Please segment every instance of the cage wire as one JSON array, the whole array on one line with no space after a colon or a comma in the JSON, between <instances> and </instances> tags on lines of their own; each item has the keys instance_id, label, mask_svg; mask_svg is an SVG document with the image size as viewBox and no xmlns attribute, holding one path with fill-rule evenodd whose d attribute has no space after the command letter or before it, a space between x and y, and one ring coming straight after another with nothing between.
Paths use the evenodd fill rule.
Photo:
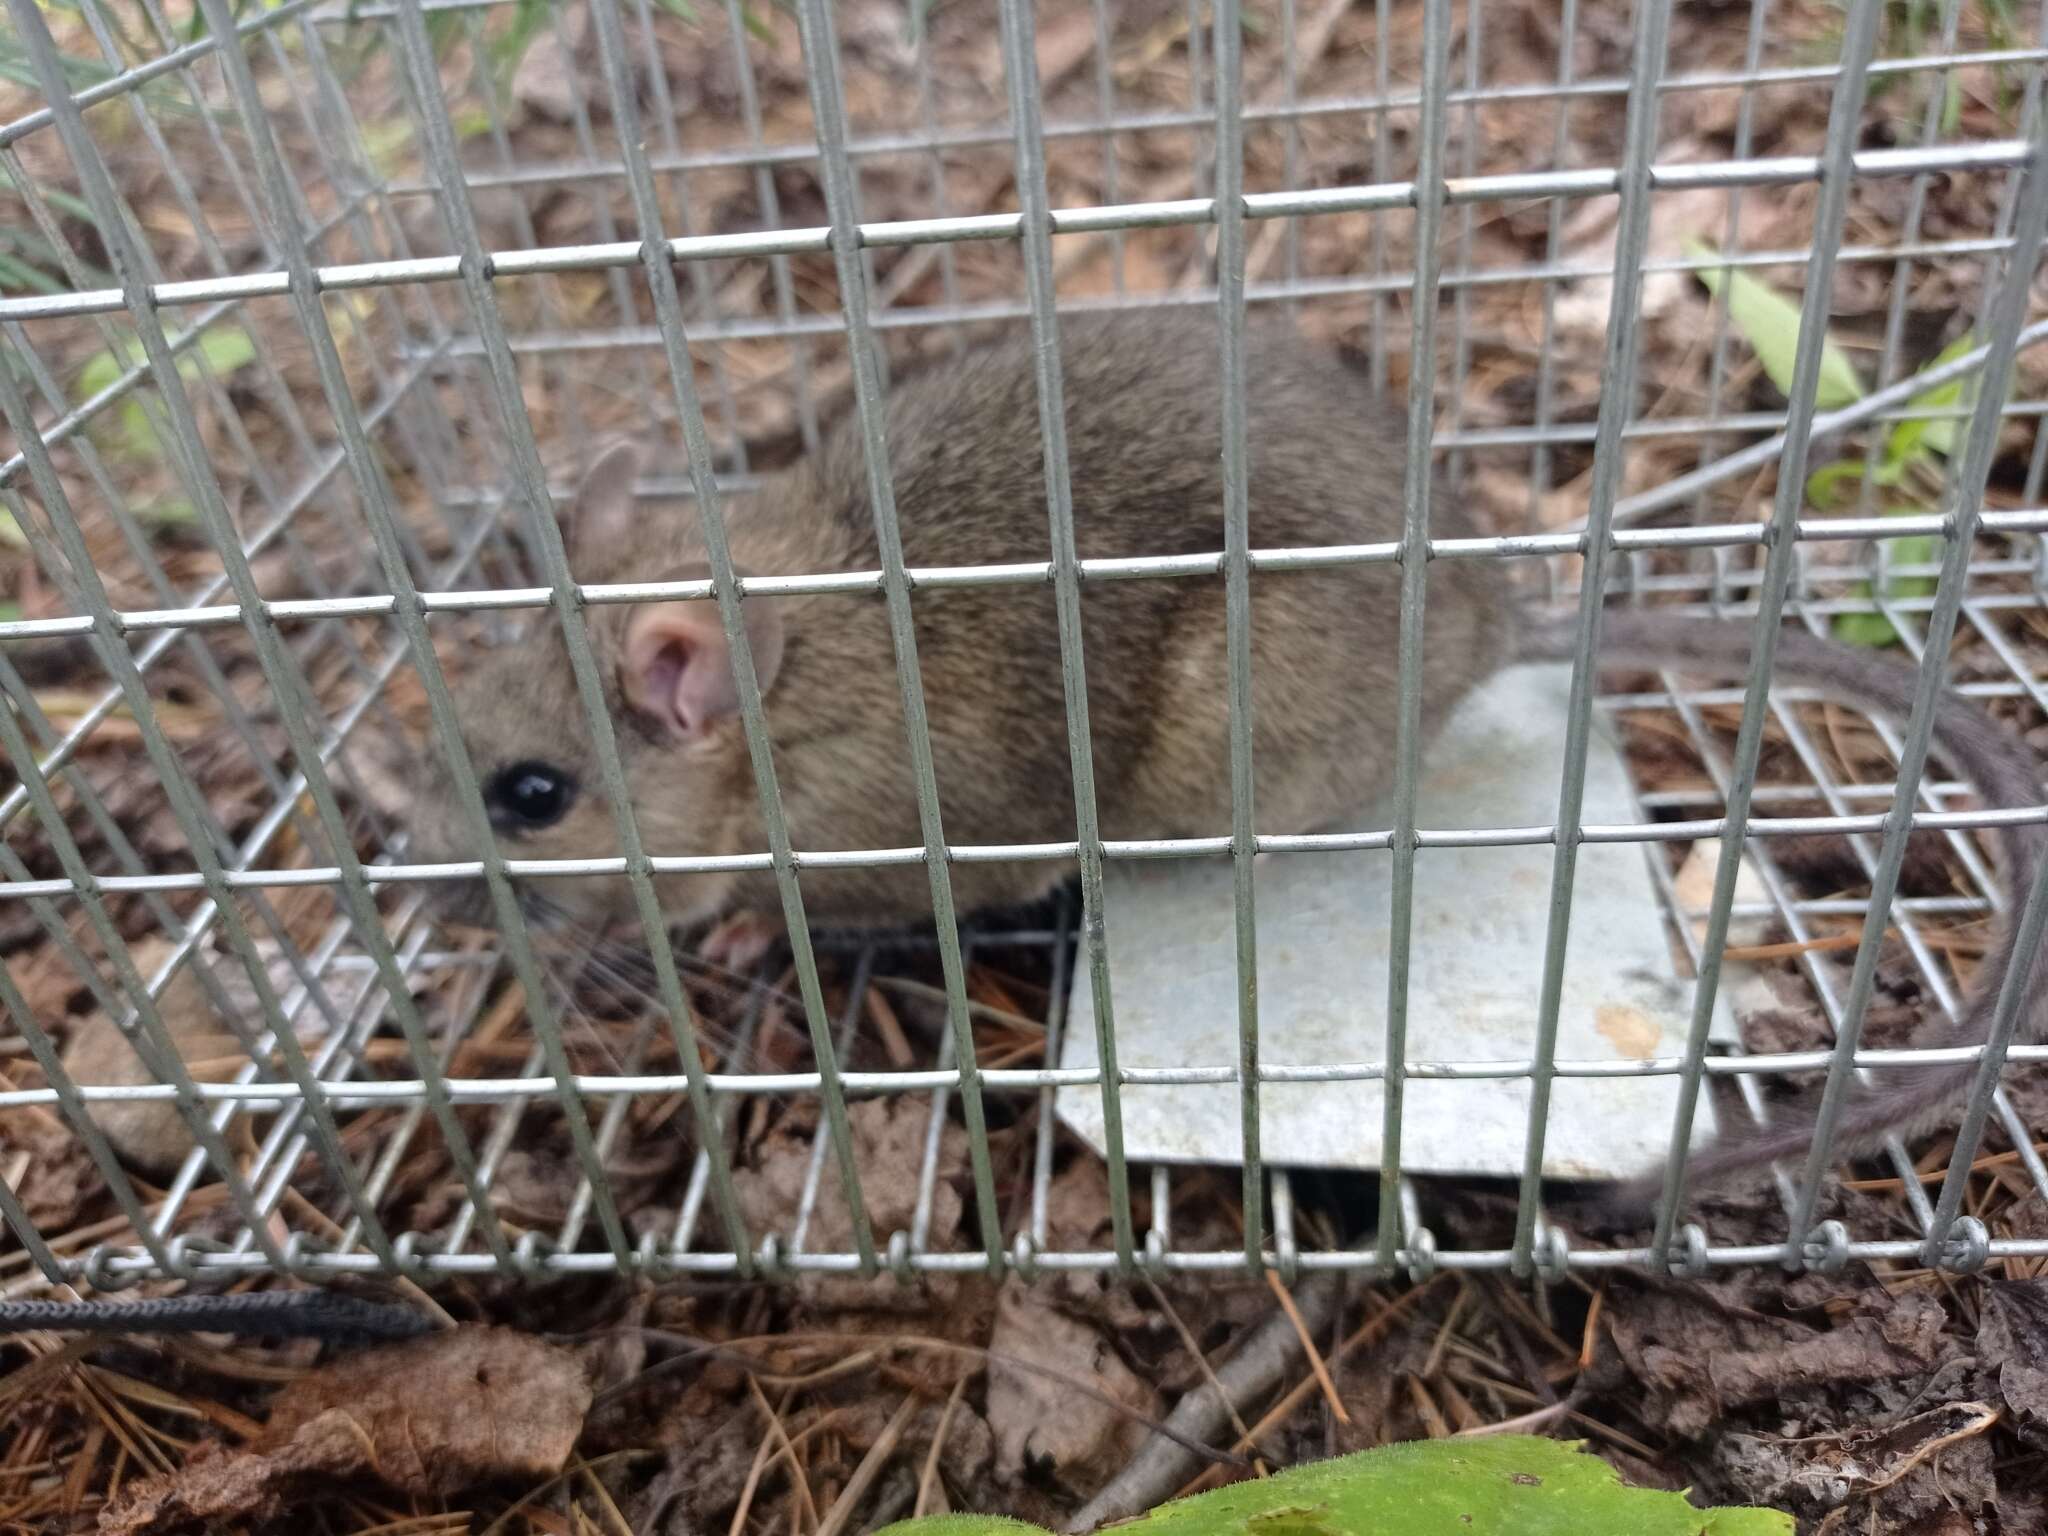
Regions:
<instances>
[{"instance_id":1,"label":"cage wire","mask_svg":"<svg viewBox=\"0 0 2048 1536\"><path fill-rule=\"evenodd\" d=\"M2048 1058L2005 1014L1983 1053L1864 1047L1880 966L1936 1013L1957 1010L1957 944L2001 902L1978 830L2048 812L1970 808L1970 787L1927 773L1928 701L1949 684L2042 740L2047 444L2038 392L2047 6L1751 4L1734 64L1677 56L1672 0L1566 0L1545 39L1483 0L1166 7L1068 3L891 8L446 0L47 6L12 0L0 171L17 214L0 305L1 496L24 575L0 632L8 1075L7 1288L237 1275L673 1273L1512 1268L1905 1261L1970 1270L1992 1257L2048 1256L2048 1238L1994 1234L1963 1200L1986 1131L2004 1136L2012 1175L2048 1200L2048 1170L2003 1075ZM598 699L582 607L659 595L712 599L741 658L740 590L712 519L711 583L579 587L551 515L593 435L625 422L666 442L639 495L716 503L812 444L836 388L873 453L890 365L1007 324L1032 328L1052 465L1046 561L997 571L906 571L881 475L882 570L748 580L746 591L880 593L901 638L923 589L1050 582L1067 654L1076 839L1034 849L945 846L912 639L898 650L925 846L806 857L783 818L752 663L738 671L769 847L738 862L775 871L791 927L792 994L771 973L714 985L669 949L649 877L719 863L642 845L625 811L617 859L409 864L388 764L364 744L418 730L466 774L437 653L517 618L562 625L588 701ZM1920 711L1852 759L1840 717L1766 683L1577 694L1556 823L1467 833L1417 826L1410 751L1389 828L1324 837L1261 838L1251 806L1242 335L1246 306L1279 306L1362 347L1375 382L1412 389L1407 463L1499 512L1499 537L1432 543L1420 498L1395 545L1288 554L1293 563L1400 562L1411 615L1432 559L1508 559L1580 626L1580 678L1602 602L1659 603L1754 625L1877 623L1920 665ZM1982 1065L1951 1152L1930 1178L1895 1139L1896 1209L1867 1231L1814 1220L1827 1148L1780 1174L1782 1235L1734 1243L1664 1211L1648 1248L1576 1248L1543 1219L1542 1152L1551 1084L1633 1071L1681 1078L1680 1145L1702 1089L1718 1083L1762 1112L1766 1076L1961 1057ZM1387 1067L1259 1064L1252 861L1263 850L1395 861L1397 901L1433 845L1553 845L1555 912L1525 1060L1435 1061L1399 982L1386 1000ZM1101 903L1105 860L1222 854L1235 862L1244 1164L1242 1245L1177 1242L1172 1213L1192 1171L1130 1166L1116 1132L1119 1094L1138 1083L1216 1081L1220 1069L1119 1069ZM1203 306L1217 316L1228 540L1212 557L1079 564L1066 500L1056 316L1146 303ZM1214 837L1138 847L1099 837L1076 647L1082 581L1221 574L1230 597L1235 818ZM1375 1229L1346 1246L1259 1153L1260 1082L1381 1077L1396 1150L1405 1080L1525 1077L1533 1100L1513 1241L1481 1249L1431 1230L1425 1194L1388 1158ZM1587 841L1638 842L1698 1001L1684 1054L1625 1064L1561 1060L1555 1047L1575 850ZM521 922L513 885L576 872L631 882L651 960L637 1023L601 1051ZM1706 1044L1731 923L1782 931L1834 1045L1745 1055ZM864 860L927 865L937 921L918 939L814 941L803 920L803 868ZM1099 1090L1110 1129L1104 1238L1078 1245L1054 1230L1055 1087ZM1079 888L1026 926L958 926L948 868L979 858L1077 859ZM851 1104L880 1095L928 1102L908 1220L872 1227ZM805 1177L785 1221L751 1222L735 1186L748 1105L768 1103L809 1137ZM1714 278L1706 386L1679 403L1649 391L1652 320L1695 273ZM946 1023L877 1067L861 1049L881 969L907 952L932 974ZM991 957L1044 983L1040 1063L990 1058L976 968ZM1635 822L1588 826L1577 798L1596 713L1632 727ZM1735 294L1768 279L1801 311L1783 395L1760 391ZM128 1170L105 1129L112 1112L173 1105L188 1148L160 1185ZM428 882L482 874L502 927L487 946L439 933L422 910ZM107 1219L58 1231L35 1202L38 1159L106 1182ZM1827 327L1842 283L1868 298L1870 388L1843 393ZM81 1081L62 1046L87 1013L117 1022L141 1069ZM1917 503L1893 505L1876 473L1899 430L1941 435ZM1103 1071L1056 1066L1069 983L1092 988ZM230 1070L192 1059L172 1017L181 986L229 1033ZM1369 12L1343 95L1304 91L1301 65ZM1817 894L1779 851L1838 838L1860 883ZM968 1139L960 1234L938 1230L942 1143L956 1122ZM540 1218L521 1209L536 1140L558 1147L569 1193ZM633 1176L621 1150L650 1137L689 1147L683 1179ZM1704 901L1672 851L1719 836L1726 850ZM1714 247L1673 249L1657 214L1684 198ZM1846 505L1818 516L1808 477L1845 461ZM1958 316L1958 343L1925 368L1929 308ZM1400 722L1412 737L1421 699L1414 645L1404 647ZM618 751L601 707L579 722L615 783ZM1489 231L1506 222L1540 242L1541 260L1516 260ZM1519 338L1487 334L1503 290L1518 296ZM1646 741L1701 771L1646 777ZM1908 867L1936 833L1946 889ZM934 62L974 33L978 76ZM2021 891L2028 954L2048 903ZM2026 466L1986 503L1998 457ZM818 1217L836 1182L845 1239ZM1737 901L1738 852L1763 893ZM1477 388L1510 354L1512 387Z\"/></svg>"}]
</instances>

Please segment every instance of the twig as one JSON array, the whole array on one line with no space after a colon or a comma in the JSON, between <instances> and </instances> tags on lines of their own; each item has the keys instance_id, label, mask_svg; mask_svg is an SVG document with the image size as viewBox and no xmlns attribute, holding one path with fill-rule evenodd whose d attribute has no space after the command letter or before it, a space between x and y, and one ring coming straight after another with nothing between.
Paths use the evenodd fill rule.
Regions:
<instances>
[{"instance_id":1,"label":"twig","mask_svg":"<svg viewBox=\"0 0 2048 1536\"><path fill-rule=\"evenodd\" d=\"M393 1288L404 1295L440 1329L453 1329L456 1325L455 1319L429 1293L407 1276L398 1276L393 1279ZM338 1242L342 1235L341 1227L294 1188L287 1187L282 1197L304 1221L321 1229L324 1235Z\"/></svg>"},{"instance_id":2,"label":"twig","mask_svg":"<svg viewBox=\"0 0 2048 1536\"><path fill-rule=\"evenodd\" d=\"M1100 1403L1158 1434L1180 1441L1191 1453L1232 1468L1247 1465L1239 1455L1218 1451L1196 1438L1143 1414L1106 1391L1074 1375L1017 1356L972 1345L918 1335L896 1334L874 1336L866 1342L894 1349L923 1351L956 1355L1042 1377ZM749 1368L755 1363L745 1347L784 1347L797 1343L846 1343L845 1336L814 1331L740 1338L716 1344L667 1330L641 1329L645 1336L685 1344L683 1351L642 1371L639 1375L599 1396L600 1403L665 1371L672 1371L697 1358L730 1358Z\"/></svg>"},{"instance_id":3,"label":"twig","mask_svg":"<svg viewBox=\"0 0 2048 1536\"><path fill-rule=\"evenodd\" d=\"M1293 1366L1303 1330L1322 1325L1334 1303L1338 1288L1335 1274L1324 1274L1303 1285L1294 1318L1284 1310L1267 1319L1217 1374L1217 1388L1203 1386L1184 1395L1167 1420L1167 1436L1156 1432L1109 1483L1065 1527L1070 1532L1087 1532L1107 1522L1139 1514L1160 1502L1188 1475L1193 1459L1186 1448L1189 1441L1205 1446L1233 1413L1235 1403L1250 1400L1276 1386ZM1239 1444L1246 1449L1254 1447L1254 1435L1245 1434Z\"/></svg>"},{"instance_id":4,"label":"twig","mask_svg":"<svg viewBox=\"0 0 2048 1536\"><path fill-rule=\"evenodd\" d=\"M1339 1364L1357 1349L1378 1336L1388 1324L1433 1290L1453 1272L1441 1271L1428 1282L1396 1299L1362 1323L1332 1356L1332 1362ZM1278 1400L1252 1429L1251 1434L1240 1446L1262 1437L1286 1421L1310 1395L1316 1385L1312 1376L1299 1382ZM1217 1469L1212 1467L1181 1488L1176 1496L1183 1496L1213 1485Z\"/></svg>"},{"instance_id":5,"label":"twig","mask_svg":"<svg viewBox=\"0 0 2048 1536\"><path fill-rule=\"evenodd\" d=\"M1434 1439L1450 1438L1450 1428L1427 1386L1420 1377L1409 1373L1405 1378L1409 1394L1429 1438Z\"/></svg>"},{"instance_id":6,"label":"twig","mask_svg":"<svg viewBox=\"0 0 2048 1536\"><path fill-rule=\"evenodd\" d=\"M835 1536L847 1526L872 1485L891 1459L911 1417L921 1405L921 1399L913 1393L906 1395L896 1412L864 1456L817 1530L816 1536Z\"/></svg>"},{"instance_id":7,"label":"twig","mask_svg":"<svg viewBox=\"0 0 2048 1536\"><path fill-rule=\"evenodd\" d=\"M1225 1399L1229 1412L1229 1422L1241 1438L1249 1438L1249 1430L1234 1404L1229 1404L1225 1392L1205 1354L1183 1320L1159 1286L1148 1275L1146 1285L1178 1334L1209 1386ZM1257 1456L1254 1446L1253 1465L1259 1477L1266 1477L1269 1471L1263 1459Z\"/></svg>"},{"instance_id":8,"label":"twig","mask_svg":"<svg viewBox=\"0 0 2048 1536\"><path fill-rule=\"evenodd\" d=\"M1024 1015L969 999L966 1003L966 1010L972 1016L1043 1034L1045 1027L1044 1022ZM942 1004L949 1000L943 989L906 978L893 976L876 976L871 984L876 987L893 990Z\"/></svg>"},{"instance_id":9,"label":"twig","mask_svg":"<svg viewBox=\"0 0 2048 1536\"><path fill-rule=\"evenodd\" d=\"M738 1499L728 1531L728 1536L742 1536L753 1499L766 1465L770 1447L775 1439L773 1425L763 1431Z\"/></svg>"},{"instance_id":10,"label":"twig","mask_svg":"<svg viewBox=\"0 0 2048 1536\"><path fill-rule=\"evenodd\" d=\"M1486 1421L1451 1376L1446 1374L1430 1380L1433 1391L1449 1405L1451 1418L1457 1425L1456 1433L1464 1430L1483 1426Z\"/></svg>"},{"instance_id":11,"label":"twig","mask_svg":"<svg viewBox=\"0 0 2048 1536\"><path fill-rule=\"evenodd\" d=\"M899 1070L907 1069L915 1064L916 1056L892 1008L878 988L870 984L866 996L866 1008L892 1066Z\"/></svg>"},{"instance_id":12,"label":"twig","mask_svg":"<svg viewBox=\"0 0 2048 1536\"><path fill-rule=\"evenodd\" d=\"M616 1536L634 1536L633 1528L602 1481L586 1465L582 1470L584 1479L606 1516L608 1522Z\"/></svg>"},{"instance_id":13,"label":"twig","mask_svg":"<svg viewBox=\"0 0 2048 1536\"><path fill-rule=\"evenodd\" d=\"M772 1434L779 1442L779 1451L789 1459L791 1481L795 1486L801 1506L814 1531L818 1525L819 1517L808 1483L795 1452L795 1447L778 1413L768 1402L753 1375L750 1371L746 1377L751 1392L757 1405L767 1420Z\"/></svg>"},{"instance_id":14,"label":"twig","mask_svg":"<svg viewBox=\"0 0 2048 1536\"><path fill-rule=\"evenodd\" d=\"M1434 1377L1441 1364L1444 1351L1471 1297L1471 1286L1461 1275L1459 1291L1448 1309L1420 1373L1423 1378Z\"/></svg>"},{"instance_id":15,"label":"twig","mask_svg":"<svg viewBox=\"0 0 2048 1536\"><path fill-rule=\"evenodd\" d=\"M1598 1325L1602 1314L1606 1287L1603 1283L1594 1293L1589 1304L1578 1359L1578 1367L1581 1372L1589 1371L1594 1363L1598 1347Z\"/></svg>"},{"instance_id":16,"label":"twig","mask_svg":"<svg viewBox=\"0 0 2048 1536\"><path fill-rule=\"evenodd\" d=\"M1285 1315L1295 1330L1314 1374L1336 1419L1341 1423L1350 1424L1351 1419L1340 1398L1323 1359L1314 1343L1309 1326L1304 1320L1277 1271L1267 1270L1266 1279Z\"/></svg>"},{"instance_id":17,"label":"twig","mask_svg":"<svg viewBox=\"0 0 2048 1536\"><path fill-rule=\"evenodd\" d=\"M1744 946L1729 946L1723 950L1724 959L1745 963L1794 957L1801 954L1828 952L1856 948L1861 944L1863 935L1860 929L1852 933L1837 934L1806 940ZM1888 938L1896 938L1897 930L1893 928L1885 930Z\"/></svg>"},{"instance_id":18,"label":"twig","mask_svg":"<svg viewBox=\"0 0 2048 1536\"><path fill-rule=\"evenodd\" d=\"M1573 1412L1573 1399L1567 1398L1500 1422L1458 1430L1453 1438L1472 1438L1502 1434L1516 1434L1533 1432Z\"/></svg>"},{"instance_id":19,"label":"twig","mask_svg":"<svg viewBox=\"0 0 2048 1536\"><path fill-rule=\"evenodd\" d=\"M927 1512L931 1491L937 1479L937 1470L940 1454L946 1442L954 1413L972 1374L962 1376L956 1383L941 1412L918 1483L911 1518L922 1518Z\"/></svg>"},{"instance_id":20,"label":"twig","mask_svg":"<svg viewBox=\"0 0 2048 1536\"><path fill-rule=\"evenodd\" d=\"M575 1462L531 1488L483 1529L481 1536L500 1536L516 1518L553 1490L573 1477L587 1473L596 1468L624 1461L642 1461L660 1458L662 1453L635 1446Z\"/></svg>"}]
</instances>

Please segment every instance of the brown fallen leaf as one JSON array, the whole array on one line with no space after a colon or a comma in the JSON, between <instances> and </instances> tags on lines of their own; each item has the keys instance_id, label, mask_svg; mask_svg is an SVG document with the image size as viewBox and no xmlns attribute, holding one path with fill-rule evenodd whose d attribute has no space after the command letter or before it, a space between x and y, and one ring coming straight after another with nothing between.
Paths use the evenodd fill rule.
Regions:
<instances>
[{"instance_id":1,"label":"brown fallen leaf","mask_svg":"<svg viewBox=\"0 0 2048 1536\"><path fill-rule=\"evenodd\" d=\"M1930 1296L1909 1294L1883 1298L1825 1328L1727 1303L1711 1286L1667 1281L1650 1289L1619 1285L1610 1290L1604 1315L1624 1366L1646 1387L1640 1406L1646 1420L1677 1435L1697 1435L1733 1409L1825 1383L1892 1380L1929 1371L1953 1350L1942 1306Z\"/></svg>"},{"instance_id":2,"label":"brown fallen leaf","mask_svg":"<svg viewBox=\"0 0 2048 1536\"><path fill-rule=\"evenodd\" d=\"M1740 1469L1753 1496L1802 1509L1827 1509L1891 1489L1938 1456L1950 1456L1961 1445L1987 1433L2000 1419L1999 1409L1978 1401L1946 1404L1891 1424L1809 1436L1786 1437L1733 1433L1715 1451L1723 1466ZM1950 1483L1961 1482L1952 1471Z\"/></svg>"},{"instance_id":3,"label":"brown fallen leaf","mask_svg":"<svg viewBox=\"0 0 2048 1536\"><path fill-rule=\"evenodd\" d=\"M157 1000L156 1009L187 1073L199 1083L229 1081L249 1062L246 1048L196 974L194 958L180 967ZM146 1175L161 1177L176 1169L195 1144L187 1123L175 1102L162 1099L141 1101L94 1101L88 1113L123 1162ZM81 1086L109 1087L157 1083L159 1079L114 1021L98 1010L78 1022L61 1060L68 1074ZM208 955L210 973L247 1034L263 1034L261 1006L246 970L235 960ZM154 935L130 945L130 957L139 975L148 981L167 959L175 946ZM273 992L284 993L293 985L292 973L282 958L273 958L267 979ZM301 1028L308 1039L322 1027L317 1010L303 1009L300 1015ZM330 984L330 995L338 1010L353 1002L346 984Z\"/></svg>"},{"instance_id":4,"label":"brown fallen leaf","mask_svg":"<svg viewBox=\"0 0 2048 1536\"><path fill-rule=\"evenodd\" d=\"M1160 1409L1157 1393L1126 1366L1102 1332L1051 1306L1041 1290L1012 1278L1000 1292L987 1376L987 1416L996 1441L996 1471L1005 1480L1015 1480L1031 1464L1049 1463L1053 1474L1075 1491L1089 1491L1130 1458L1149 1431L1143 1418L1156 1418ZM1129 1407L1132 1413L1119 1413L1110 1403L1073 1391L1059 1376L1084 1381Z\"/></svg>"},{"instance_id":5,"label":"brown fallen leaf","mask_svg":"<svg viewBox=\"0 0 2048 1536\"><path fill-rule=\"evenodd\" d=\"M124 1164L159 1179L175 1169L195 1143L178 1106L170 1100L94 1102L88 1112ZM228 1081L248 1058L238 1038L222 1024L188 965L178 973L159 1001L157 1008L180 1058L197 1081ZM152 1084L159 1080L113 1020L97 1010L79 1023L62 1057L66 1072L81 1086L107 1087ZM147 979L170 949L167 942L151 938L131 946L139 972Z\"/></svg>"},{"instance_id":6,"label":"brown fallen leaf","mask_svg":"<svg viewBox=\"0 0 2048 1536\"><path fill-rule=\"evenodd\" d=\"M923 1098L893 1097L854 1102L846 1113L875 1246L882 1249L896 1231L909 1229L914 1217L930 1119L930 1103ZM788 1122L762 1143L753 1167L736 1170L733 1178L741 1211L757 1241L766 1232L792 1233L812 1155L813 1127ZM942 1130L930 1225L930 1245L941 1250L956 1247L963 1202L957 1187L967 1163L965 1134L950 1122ZM846 1252L854 1246L850 1208L839 1179L836 1162L828 1156L804 1240L808 1252Z\"/></svg>"},{"instance_id":7,"label":"brown fallen leaf","mask_svg":"<svg viewBox=\"0 0 2048 1536\"><path fill-rule=\"evenodd\" d=\"M583 1366L572 1353L530 1335L498 1327L460 1328L352 1355L300 1378L280 1392L261 1437L244 1450L205 1447L176 1472L138 1480L100 1515L100 1530L113 1536L216 1521L265 1519L337 1482L370 1478L406 1495L443 1496L499 1478L538 1479L558 1474L576 1444L593 1397Z\"/></svg>"},{"instance_id":8,"label":"brown fallen leaf","mask_svg":"<svg viewBox=\"0 0 2048 1536\"><path fill-rule=\"evenodd\" d=\"M1998 1372L1998 1384L2008 1407L2022 1420L2036 1426L2048 1426L2048 1278L1987 1284L1983 1292L1983 1311L1976 1342L1980 1364Z\"/></svg>"},{"instance_id":9,"label":"brown fallen leaf","mask_svg":"<svg viewBox=\"0 0 2048 1536\"><path fill-rule=\"evenodd\" d=\"M15 1109L0 1115L0 1168L37 1230L47 1233L66 1232L79 1221L88 1204L99 1197L104 1184L82 1141L53 1116Z\"/></svg>"}]
</instances>

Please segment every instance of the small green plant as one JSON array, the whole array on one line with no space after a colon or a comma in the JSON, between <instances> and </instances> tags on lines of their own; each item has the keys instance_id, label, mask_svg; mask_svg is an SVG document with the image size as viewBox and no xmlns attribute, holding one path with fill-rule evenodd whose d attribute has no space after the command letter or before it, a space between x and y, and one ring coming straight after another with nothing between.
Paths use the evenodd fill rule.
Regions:
<instances>
[{"instance_id":1,"label":"small green plant","mask_svg":"<svg viewBox=\"0 0 2048 1536\"><path fill-rule=\"evenodd\" d=\"M1965 400L1965 379L1958 377L1915 394L1908 404L1908 418L1891 425L1874 466L1861 456L1836 459L1811 471L1805 485L1806 500L1818 511L1835 511L1857 483L1865 479L1884 496L1879 509L1886 516L1926 515L1937 510L1944 483L1945 463L1957 443L1957 421L1951 416L1918 416L1910 413L1952 411ZM1725 297L1730 321L1755 353L1767 377L1780 392L1789 394L1801 327L1799 304L1743 270L1718 266L1698 272L1709 293ZM1863 398L1867 391L1861 375L1836 339L1825 339L1815 404L1833 410ZM1897 641L1896 629L1881 611L1839 614L1832 629L1837 639L1860 646L1883 647ZM1889 541L1887 566L1926 566L1938 560L1938 544L1932 536L1912 535ZM1886 602L1929 596L1936 585L1929 575L1885 575L1883 592ZM1944 366L1979 345L1974 333L1960 336L1920 371L1926 374ZM1687 242L1692 255L1709 260L1719 253L1697 240ZM1858 596L1873 597L1873 587L1867 582L1858 584Z\"/></svg>"},{"instance_id":2,"label":"small green plant","mask_svg":"<svg viewBox=\"0 0 2048 1536\"><path fill-rule=\"evenodd\" d=\"M255 359L255 343L241 325L222 323L206 329L179 357L178 372L188 388L199 380L202 364L217 377L225 378ZM160 457L161 445L144 409L131 391L115 405L112 427L93 434L103 451L137 462ZM84 402L106 389L144 358L139 341L130 335L88 359L74 379L74 401ZM153 519L161 522L190 520L190 508L180 513L178 503L162 503L153 510Z\"/></svg>"},{"instance_id":3,"label":"small green plant","mask_svg":"<svg viewBox=\"0 0 2048 1536\"><path fill-rule=\"evenodd\" d=\"M1917 59L1941 52L1945 0L1888 0L1884 13L1881 57ZM1881 73L1870 80L1867 100L1873 104L1901 92L1941 90L1943 96L1938 131L1951 136L1960 125L1964 98L1962 78L1953 69L1932 73ZM1977 0L1964 14L1972 13L1980 30L1981 44L1964 35L1958 41L1965 50L1978 45L1996 53L2017 50L2026 45L2018 18L2018 0ZM2024 69L2001 61L1990 66L2000 112L2010 121L2023 96ZM1807 51L1815 62L1838 62L1843 34L1839 23L1828 28ZM1835 10L1846 12L1850 0L1834 0Z\"/></svg>"},{"instance_id":4,"label":"small green plant","mask_svg":"<svg viewBox=\"0 0 2048 1536\"><path fill-rule=\"evenodd\" d=\"M1164 1505L1114 1529L1132 1536L1514 1536L1791 1536L1795 1526L1790 1516L1759 1508L1698 1508L1676 1493L1628 1487L1608 1464L1564 1441L1504 1435L1392 1445L1301 1467ZM997 1516L951 1515L891 1524L879 1536L1044 1536L1036 1527Z\"/></svg>"},{"instance_id":5,"label":"small green plant","mask_svg":"<svg viewBox=\"0 0 2048 1536\"><path fill-rule=\"evenodd\" d=\"M71 288L64 275L64 254L35 227L25 207L17 214L11 208L0 214L0 293L66 293ZM58 188L41 188L42 199L53 212L91 223L90 209L82 200ZM0 165L0 206L26 202L9 171ZM106 274L82 261L80 265L89 281L107 282Z\"/></svg>"}]
</instances>

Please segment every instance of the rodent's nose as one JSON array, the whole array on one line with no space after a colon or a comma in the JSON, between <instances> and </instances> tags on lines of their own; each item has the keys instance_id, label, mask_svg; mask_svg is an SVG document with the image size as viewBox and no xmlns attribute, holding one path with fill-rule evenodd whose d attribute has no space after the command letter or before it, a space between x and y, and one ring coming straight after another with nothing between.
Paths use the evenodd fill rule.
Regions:
<instances>
[{"instance_id":1,"label":"rodent's nose","mask_svg":"<svg viewBox=\"0 0 2048 1536\"><path fill-rule=\"evenodd\" d=\"M441 923L475 927L492 926L493 913L487 883L481 877L458 877L433 880L425 883L424 904L430 915ZM454 862L450 860L437 860L433 862Z\"/></svg>"}]
</instances>

